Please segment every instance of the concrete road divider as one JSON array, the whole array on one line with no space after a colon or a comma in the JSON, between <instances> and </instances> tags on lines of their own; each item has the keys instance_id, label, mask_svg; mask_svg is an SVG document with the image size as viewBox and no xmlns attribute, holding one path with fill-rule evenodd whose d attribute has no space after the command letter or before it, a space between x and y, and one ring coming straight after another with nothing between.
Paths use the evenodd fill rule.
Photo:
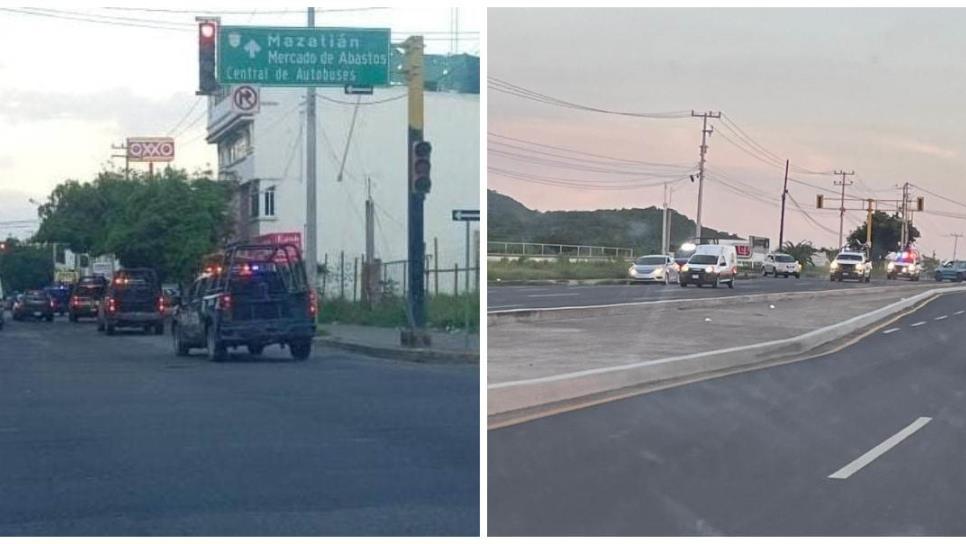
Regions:
<instances>
[{"instance_id":1,"label":"concrete road divider","mask_svg":"<svg viewBox=\"0 0 966 544\"><path fill-rule=\"evenodd\" d=\"M765 366L806 354L823 346L846 338L939 295L966 292L966 286L930 289L858 316L793 337L743 346L603 368L598 368L558 375L493 384L488 387L488 414L491 424L512 420L518 416L526 419L540 416L541 412L553 411L566 404L578 404L625 390L685 382ZM767 301L770 295L750 295L757 301ZM722 299L701 299L700 304L707 304ZM786 295L817 295L813 293L782 293ZM670 303L679 303L683 301L666 301ZM844 291L835 291L839 296Z\"/></svg>"}]
</instances>

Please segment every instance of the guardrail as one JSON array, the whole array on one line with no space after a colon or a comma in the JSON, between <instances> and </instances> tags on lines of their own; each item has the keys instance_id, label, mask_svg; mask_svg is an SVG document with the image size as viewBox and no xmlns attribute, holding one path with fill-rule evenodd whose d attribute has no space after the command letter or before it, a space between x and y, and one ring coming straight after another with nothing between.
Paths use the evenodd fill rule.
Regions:
<instances>
[{"instance_id":1,"label":"guardrail","mask_svg":"<svg viewBox=\"0 0 966 544\"><path fill-rule=\"evenodd\" d=\"M519 257L523 256L544 257L555 257L559 256L594 259L615 258L632 259L635 251L631 248L581 245L555 244L549 243L488 241L487 256Z\"/></svg>"}]
</instances>

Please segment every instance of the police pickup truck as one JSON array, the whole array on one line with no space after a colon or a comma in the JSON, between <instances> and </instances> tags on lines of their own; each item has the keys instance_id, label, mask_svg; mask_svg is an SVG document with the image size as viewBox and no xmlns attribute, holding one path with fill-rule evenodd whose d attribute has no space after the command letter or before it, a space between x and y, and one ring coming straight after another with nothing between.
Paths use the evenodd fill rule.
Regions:
<instances>
[{"instance_id":1,"label":"police pickup truck","mask_svg":"<svg viewBox=\"0 0 966 544\"><path fill-rule=\"evenodd\" d=\"M175 354L186 357L192 348L205 348L211 361L225 361L229 348L244 346L251 355L260 355L265 346L275 344L288 348L293 359L302 360L309 358L315 330L317 303L315 293L309 287L303 262L298 248L291 244L236 244L227 247L224 252L206 266L204 271L182 295L182 299L172 318L172 335Z\"/></svg>"},{"instance_id":2,"label":"police pickup truck","mask_svg":"<svg viewBox=\"0 0 966 544\"><path fill-rule=\"evenodd\" d=\"M853 279L867 283L871 280L872 263L863 251L857 250L842 250L830 264L830 281L842 281L846 279Z\"/></svg>"}]
</instances>

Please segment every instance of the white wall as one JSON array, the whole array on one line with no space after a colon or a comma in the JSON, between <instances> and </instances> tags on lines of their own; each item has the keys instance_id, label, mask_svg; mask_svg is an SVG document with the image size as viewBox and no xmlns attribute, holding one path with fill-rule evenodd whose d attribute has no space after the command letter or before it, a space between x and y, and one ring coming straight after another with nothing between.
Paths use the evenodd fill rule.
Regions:
<instances>
[{"instance_id":1,"label":"white wall","mask_svg":"<svg viewBox=\"0 0 966 544\"><path fill-rule=\"evenodd\" d=\"M359 108L342 182L336 180L352 117L354 106L321 99L317 101L318 137L318 179L319 261L327 252L330 264L344 251L348 262L365 251L364 220L367 176L371 178L376 210L375 254L385 262L407 258L407 102L405 98ZM480 166L479 161L479 95L427 92L425 96L425 138L433 144L432 163L433 187L425 202L425 236L427 253L433 253L433 237L438 237L441 267L464 262L464 224L451 221L451 209L479 209ZM259 232L303 231L305 213L304 90L264 88L262 92L262 112L256 117L253 142L255 178L261 178L261 189L276 183L276 220L262 220ZM380 100L403 95L405 88L380 89L362 101ZM340 89L318 89L322 96L343 102L354 102L354 97L348 96ZM472 240L476 239L479 223L472 223Z\"/></svg>"}]
</instances>

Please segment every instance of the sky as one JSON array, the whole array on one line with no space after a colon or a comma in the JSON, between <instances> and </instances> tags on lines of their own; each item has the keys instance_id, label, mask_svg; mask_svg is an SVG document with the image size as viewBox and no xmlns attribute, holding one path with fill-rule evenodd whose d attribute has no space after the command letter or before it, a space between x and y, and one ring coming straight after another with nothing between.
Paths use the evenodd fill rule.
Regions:
<instances>
[{"instance_id":1,"label":"sky","mask_svg":"<svg viewBox=\"0 0 966 544\"><path fill-rule=\"evenodd\" d=\"M190 170L210 168L216 164L216 150L204 141L206 102L194 95L198 82L196 15L221 15L222 24L280 26L298 26L306 24L306 7L288 7L262 2L211 2L187 7L167 4L131 5L118 9L85 6L76 2L24 8L0 4L0 80L0 236L26 236L37 224L10 226L10 222L37 218L35 201L43 202L55 186L67 179L89 180L111 162L112 145L121 145L128 136L176 136L176 166ZM424 33L427 53L450 53L451 8L366 7L357 3L331 4L316 9L316 26L391 27L394 41L416 33ZM478 9L459 9L459 51L479 55L483 11ZM123 167L123 157L114 163Z\"/></svg>"},{"instance_id":2,"label":"sky","mask_svg":"<svg viewBox=\"0 0 966 544\"><path fill-rule=\"evenodd\" d=\"M698 187L686 175L697 171L703 119L691 117L691 110L723 112L723 119L710 119L703 215L703 225L744 235L768 236L777 243L785 158L791 161L789 195L806 213L787 202L784 239L832 247L838 244L839 211L814 209L820 192L838 208L835 170L855 171L847 196L883 199L880 209L894 211L901 183L913 183L912 196L925 196L926 211L913 218L923 235L918 247L948 259L954 246L949 234L966 232L966 219L947 217L949 213L966 218L966 154L966 130L961 102L966 94L966 9L733 9L607 8L602 9L489 9L487 22L488 110L488 186L539 210L619 208L662 206L664 181L683 179L672 184L671 206L694 219ZM616 115L548 104L494 90L493 79L566 101L609 111L683 114L654 118ZM851 210L845 217L846 234L864 222L865 213ZM576 163L593 166L573 169L576 155L569 150L604 156ZM521 147L558 154L537 159Z\"/></svg>"}]
</instances>

